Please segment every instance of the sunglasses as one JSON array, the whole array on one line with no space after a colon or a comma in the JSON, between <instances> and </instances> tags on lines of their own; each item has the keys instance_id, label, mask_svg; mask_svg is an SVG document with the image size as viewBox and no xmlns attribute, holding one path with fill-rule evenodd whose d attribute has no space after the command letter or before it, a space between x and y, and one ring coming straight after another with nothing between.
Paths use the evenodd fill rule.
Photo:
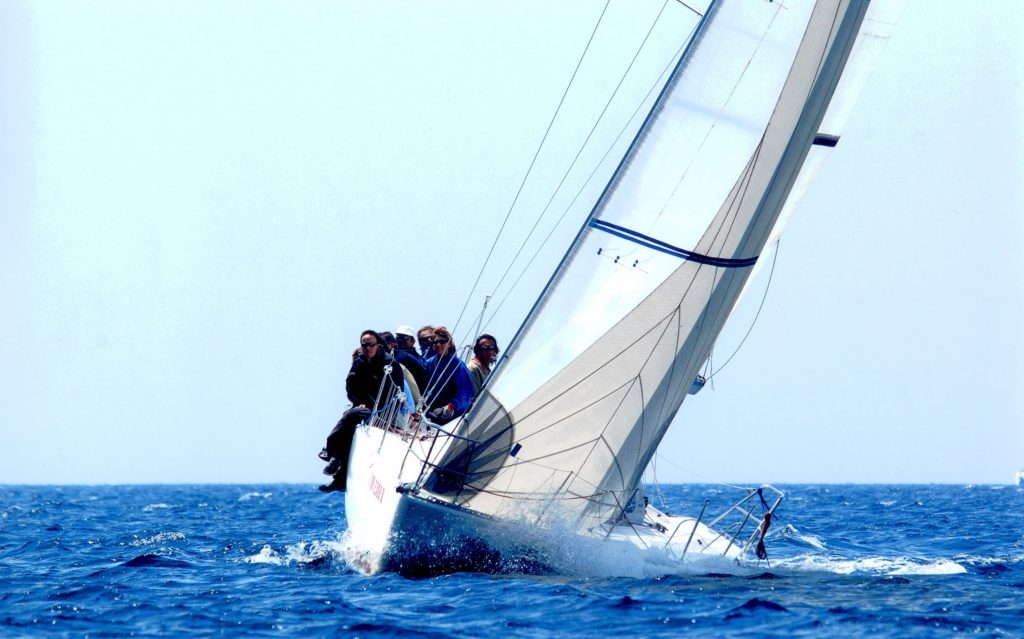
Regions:
<instances>
[{"instance_id":1,"label":"sunglasses","mask_svg":"<svg viewBox=\"0 0 1024 639\"><path fill-rule=\"evenodd\" d=\"M496 353L500 349L496 346L481 346L480 345L479 350L486 351L495 351Z\"/></svg>"},{"instance_id":2,"label":"sunglasses","mask_svg":"<svg viewBox=\"0 0 1024 639\"><path fill-rule=\"evenodd\" d=\"M443 345L448 343L449 341L448 339L440 338L436 338L432 340L433 345L434 344L438 344Z\"/></svg>"},{"instance_id":3,"label":"sunglasses","mask_svg":"<svg viewBox=\"0 0 1024 639\"><path fill-rule=\"evenodd\" d=\"M366 349L372 348L378 346L378 342L372 342L370 343L361 343L361 348Z\"/></svg>"}]
</instances>

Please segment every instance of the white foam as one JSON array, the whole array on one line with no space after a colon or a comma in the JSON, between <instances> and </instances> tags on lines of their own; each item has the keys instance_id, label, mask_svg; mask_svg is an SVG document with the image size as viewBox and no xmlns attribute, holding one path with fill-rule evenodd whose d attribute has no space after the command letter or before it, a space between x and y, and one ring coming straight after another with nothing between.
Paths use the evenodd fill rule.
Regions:
<instances>
[{"instance_id":1,"label":"white foam","mask_svg":"<svg viewBox=\"0 0 1024 639\"><path fill-rule=\"evenodd\" d=\"M535 528L525 527L515 522L507 522L507 529L497 531L489 537L489 545L502 555L505 569L515 572L529 570L536 565L544 566L555 574L587 578L625 577L630 578L652 578L667 575L699 575L711 573L746 575L765 569L763 564L759 566L738 563L734 560L720 555L700 554L692 550L681 560L669 551L659 547L642 548L633 542L581 535L568 527ZM353 571L362 571L366 563L366 549L379 545L363 543L347 530L337 542L323 542L323 547L339 556ZM446 541L439 538L438 543L444 545Z\"/></svg>"},{"instance_id":2,"label":"white foam","mask_svg":"<svg viewBox=\"0 0 1024 639\"><path fill-rule=\"evenodd\" d=\"M140 540L136 535L134 540L129 545L139 547L140 546L149 545L174 541L180 541L185 539L185 534L181 532L163 532Z\"/></svg>"},{"instance_id":3,"label":"white foam","mask_svg":"<svg viewBox=\"0 0 1024 639\"><path fill-rule=\"evenodd\" d=\"M286 546L286 557L289 562L300 564L316 563L325 559L340 558L343 552L343 545L338 541L325 541L315 540L311 542L300 542L294 545Z\"/></svg>"},{"instance_id":4,"label":"white foam","mask_svg":"<svg viewBox=\"0 0 1024 639\"><path fill-rule=\"evenodd\" d=\"M313 564L336 558L344 558L344 549L342 543L338 541L323 541L315 540L311 542L301 541L295 544L286 546L283 553L273 549L269 544L265 544L258 553L246 557L241 560L246 563L280 565L296 565Z\"/></svg>"},{"instance_id":5,"label":"white foam","mask_svg":"<svg viewBox=\"0 0 1024 639\"><path fill-rule=\"evenodd\" d=\"M642 547L628 539L609 539L581 535L567 525L526 531L517 526L515 534L501 535L492 540L497 551L513 556L525 546L530 548L531 558L539 561L557 574L599 578L614 577L651 578L666 575L696 575L714 573L741 575L750 574L755 567L718 554L701 554L692 549L681 560L677 554L662 547Z\"/></svg>"},{"instance_id":6,"label":"white foam","mask_svg":"<svg viewBox=\"0 0 1024 639\"><path fill-rule=\"evenodd\" d=\"M822 550L826 549L825 543L818 538L812 535L806 535L802 534L797 537L805 543L817 549Z\"/></svg>"},{"instance_id":7,"label":"white foam","mask_svg":"<svg viewBox=\"0 0 1024 639\"><path fill-rule=\"evenodd\" d=\"M806 545L819 550L826 550L826 545L821 539L814 535L803 533L791 524L787 524L780 530L779 537L790 540L794 539Z\"/></svg>"},{"instance_id":8,"label":"white foam","mask_svg":"<svg viewBox=\"0 0 1024 639\"><path fill-rule=\"evenodd\" d=\"M242 561L246 563L280 565L286 562L269 544L265 544L258 553L243 558Z\"/></svg>"},{"instance_id":9,"label":"white foam","mask_svg":"<svg viewBox=\"0 0 1024 639\"><path fill-rule=\"evenodd\" d=\"M942 575L963 574L967 572L966 568L953 561L944 559L941 559L923 564L911 563L897 569L889 574L898 575Z\"/></svg>"},{"instance_id":10,"label":"white foam","mask_svg":"<svg viewBox=\"0 0 1024 639\"><path fill-rule=\"evenodd\" d=\"M773 564L779 568L800 571L829 572L839 574L894 575L941 575L962 574L967 572L965 567L949 559L921 560L902 557L867 557L856 559L839 559L816 555L804 555L797 557L778 560Z\"/></svg>"},{"instance_id":11,"label":"white foam","mask_svg":"<svg viewBox=\"0 0 1024 639\"><path fill-rule=\"evenodd\" d=\"M150 512L156 510L167 509L171 508L171 505L164 503L153 503L155 504L150 504L144 507L143 510L145 512Z\"/></svg>"},{"instance_id":12,"label":"white foam","mask_svg":"<svg viewBox=\"0 0 1024 639\"><path fill-rule=\"evenodd\" d=\"M731 559L718 555L701 555L694 553L689 554L682 561L661 548L641 548L631 543L596 540L586 540L582 542L577 537L572 546L558 550L549 546L542 553L546 565L557 574L596 578L620 577L639 578L650 578L666 575L695 575L711 573L744 574L750 571Z\"/></svg>"},{"instance_id":13,"label":"white foam","mask_svg":"<svg viewBox=\"0 0 1024 639\"><path fill-rule=\"evenodd\" d=\"M974 555L965 555L958 557L958 560L969 565L984 565L997 564L1010 565L1020 563L1024 563L1024 554L1017 554L1013 555L1006 555L989 557Z\"/></svg>"},{"instance_id":14,"label":"white foam","mask_svg":"<svg viewBox=\"0 0 1024 639\"><path fill-rule=\"evenodd\" d=\"M550 525L543 528L526 527L515 522L528 519L515 513L508 516L506 532L489 536L491 545L505 557L527 556L528 561L535 561L553 570L556 574L598 578L613 577L649 578L667 575L696 575L714 573L743 575L757 569L746 562L741 563L717 553L701 554L696 549L696 543L682 559L678 547L670 551L661 544L645 547L633 540L588 536L577 531L572 514L560 515L553 509L546 514Z\"/></svg>"},{"instance_id":15,"label":"white foam","mask_svg":"<svg viewBox=\"0 0 1024 639\"><path fill-rule=\"evenodd\" d=\"M251 499L258 498L268 499L272 496L273 492L249 492L239 497L239 501L247 501Z\"/></svg>"}]
</instances>

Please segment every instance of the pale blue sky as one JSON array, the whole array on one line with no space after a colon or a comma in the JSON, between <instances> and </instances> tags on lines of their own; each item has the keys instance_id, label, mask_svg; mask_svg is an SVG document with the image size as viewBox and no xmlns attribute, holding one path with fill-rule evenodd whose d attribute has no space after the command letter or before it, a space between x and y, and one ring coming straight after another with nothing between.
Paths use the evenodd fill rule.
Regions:
<instances>
[{"instance_id":1,"label":"pale blue sky","mask_svg":"<svg viewBox=\"0 0 1024 639\"><path fill-rule=\"evenodd\" d=\"M342 382L361 329L454 322L603 5L596 2L397 5L269 2L241 3L105 1L0 4L0 407L0 483L319 481L321 441L346 405ZM964 3L911 1L843 136L784 236L766 304L743 349L703 393L687 401L661 449L657 475L662 481L797 482L1007 482L1024 462L1024 154L1024 45L1024 8L1015 1ZM605 71L625 65L660 2L615 5L518 204L502 258L544 204L617 77ZM715 364L724 362L746 331L765 285L764 270L716 348ZM504 344L526 307L516 298L491 327ZM652 51L670 51L673 43L663 38Z\"/></svg>"}]
</instances>

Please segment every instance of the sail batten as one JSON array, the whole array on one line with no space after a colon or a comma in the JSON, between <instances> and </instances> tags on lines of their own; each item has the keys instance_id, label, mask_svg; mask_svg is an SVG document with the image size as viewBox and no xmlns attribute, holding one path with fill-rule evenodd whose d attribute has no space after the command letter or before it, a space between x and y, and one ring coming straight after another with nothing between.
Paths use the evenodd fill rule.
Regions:
<instances>
[{"instance_id":1,"label":"sail batten","mask_svg":"<svg viewBox=\"0 0 1024 639\"><path fill-rule=\"evenodd\" d=\"M543 516L566 518L581 525L595 525L615 517L629 499L731 311L772 232L816 136L864 16L867 0L791 0L785 4L721 0L710 7L646 122L517 339L514 352L488 384L482 404L464 421L461 433L470 437L486 432L503 446L520 441L523 448L477 480L464 503L489 515L522 510L523 495L572 496L556 507L545 507ZM556 490L551 481L557 474L564 478Z\"/></svg>"}]
</instances>

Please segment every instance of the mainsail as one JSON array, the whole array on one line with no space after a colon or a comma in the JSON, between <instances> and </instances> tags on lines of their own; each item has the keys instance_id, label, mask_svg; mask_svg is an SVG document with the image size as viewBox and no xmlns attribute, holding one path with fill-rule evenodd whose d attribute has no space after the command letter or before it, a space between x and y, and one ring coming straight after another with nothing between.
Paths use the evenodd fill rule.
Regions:
<instances>
[{"instance_id":1,"label":"mainsail","mask_svg":"<svg viewBox=\"0 0 1024 639\"><path fill-rule=\"evenodd\" d=\"M868 0L720 0L693 21L691 38L654 106L584 226L458 433L480 444L461 442L448 449L425 488L475 510L494 515L528 512L593 525L614 519L634 494L643 473L705 360L784 208L809 153L868 10Z\"/></svg>"}]
</instances>

